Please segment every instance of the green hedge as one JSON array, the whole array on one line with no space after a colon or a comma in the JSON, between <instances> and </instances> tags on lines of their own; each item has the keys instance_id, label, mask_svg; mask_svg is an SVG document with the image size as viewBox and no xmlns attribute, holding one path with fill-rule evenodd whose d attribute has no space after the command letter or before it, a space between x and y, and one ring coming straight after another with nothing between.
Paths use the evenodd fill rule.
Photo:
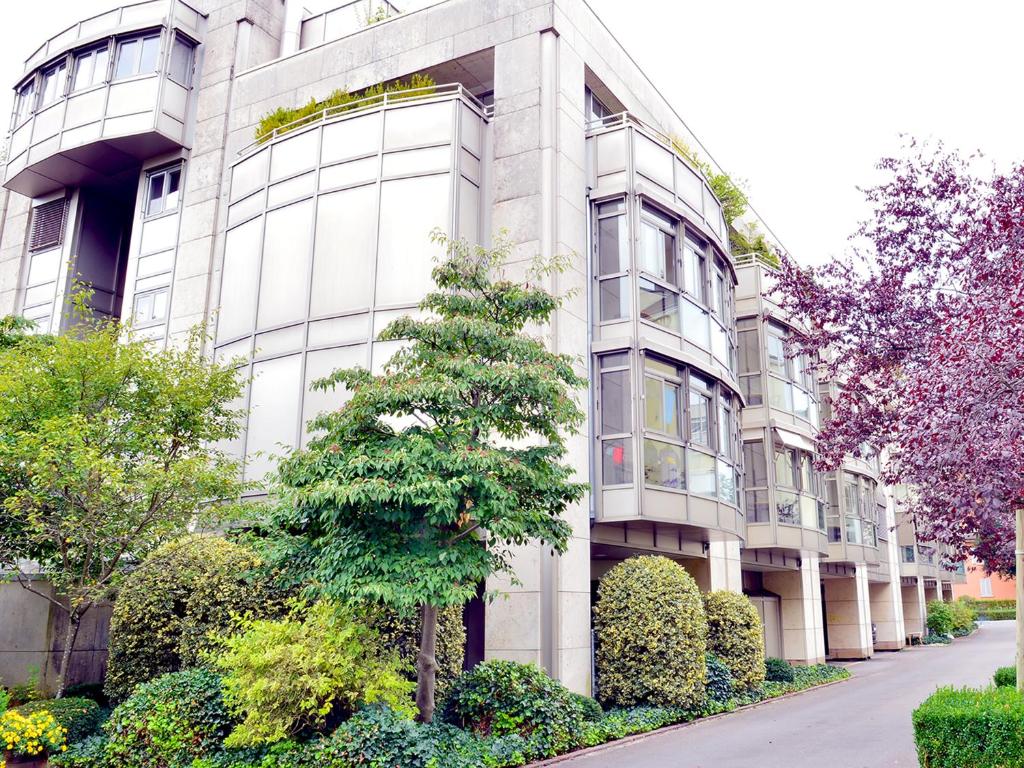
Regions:
<instances>
[{"instance_id":1,"label":"green hedge","mask_svg":"<svg viewBox=\"0 0 1024 768\"><path fill-rule=\"evenodd\" d=\"M953 612L949 604L939 600L932 600L927 605L927 614L926 625L929 632L937 635L944 636L951 634L954 626Z\"/></svg>"},{"instance_id":2,"label":"green hedge","mask_svg":"<svg viewBox=\"0 0 1024 768\"><path fill-rule=\"evenodd\" d=\"M90 699L81 697L67 697L59 699L33 701L13 709L26 716L34 712L43 711L49 712L60 726L66 729L66 742L74 743L94 734L98 731L102 718L102 710L96 702Z\"/></svg>"},{"instance_id":3,"label":"green hedge","mask_svg":"<svg viewBox=\"0 0 1024 768\"><path fill-rule=\"evenodd\" d=\"M1016 607L1004 609L979 609L979 619L992 621L1011 620L1016 620Z\"/></svg>"},{"instance_id":4,"label":"green hedge","mask_svg":"<svg viewBox=\"0 0 1024 768\"><path fill-rule=\"evenodd\" d=\"M997 669L994 675L993 680L995 686L1000 687L1006 686L1011 687L1016 687L1016 668L1013 666L1005 666Z\"/></svg>"},{"instance_id":5,"label":"green hedge","mask_svg":"<svg viewBox=\"0 0 1024 768\"><path fill-rule=\"evenodd\" d=\"M795 679L794 667L782 658L770 657L765 661L766 675L766 679L771 682L792 683Z\"/></svg>"},{"instance_id":6,"label":"green hedge","mask_svg":"<svg viewBox=\"0 0 1024 768\"><path fill-rule=\"evenodd\" d=\"M912 717L919 761L922 768L1005 768L1024 765L1024 697L1013 688L1002 687L979 690L946 687L936 691L915 710Z\"/></svg>"},{"instance_id":7,"label":"green hedge","mask_svg":"<svg viewBox=\"0 0 1024 768\"><path fill-rule=\"evenodd\" d=\"M1016 609L1016 599L981 599L970 597L961 598L973 606L976 610L995 609Z\"/></svg>"},{"instance_id":8,"label":"green hedge","mask_svg":"<svg viewBox=\"0 0 1024 768\"><path fill-rule=\"evenodd\" d=\"M704 700L706 675L705 658L708 630L702 598L695 581L679 564L662 556L643 556L628 559L614 566L600 581L594 615L597 640L596 657L598 699L604 703L619 706L633 706L641 704L696 709Z\"/></svg>"},{"instance_id":9,"label":"green hedge","mask_svg":"<svg viewBox=\"0 0 1024 768\"><path fill-rule=\"evenodd\" d=\"M716 656L729 667L737 690L741 691L755 688L765 681L765 655L762 624L757 610L744 594L723 590L704 594L704 603L708 628L707 650Z\"/></svg>"}]
</instances>

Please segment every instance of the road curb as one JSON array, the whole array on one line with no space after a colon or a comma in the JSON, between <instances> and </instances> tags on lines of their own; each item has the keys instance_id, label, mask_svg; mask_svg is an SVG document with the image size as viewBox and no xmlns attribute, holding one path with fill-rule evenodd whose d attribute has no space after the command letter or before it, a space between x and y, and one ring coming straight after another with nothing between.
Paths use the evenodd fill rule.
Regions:
<instances>
[{"instance_id":1,"label":"road curb","mask_svg":"<svg viewBox=\"0 0 1024 768\"><path fill-rule=\"evenodd\" d=\"M545 768L592 755L624 747L654 736L672 732L748 710L770 705L776 702L847 682L855 678L851 677L818 685L738 707L733 710L667 726L643 733L635 734L594 746L585 748L540 761L527 764L524 768Z\"/></svg>"}]
</instances>

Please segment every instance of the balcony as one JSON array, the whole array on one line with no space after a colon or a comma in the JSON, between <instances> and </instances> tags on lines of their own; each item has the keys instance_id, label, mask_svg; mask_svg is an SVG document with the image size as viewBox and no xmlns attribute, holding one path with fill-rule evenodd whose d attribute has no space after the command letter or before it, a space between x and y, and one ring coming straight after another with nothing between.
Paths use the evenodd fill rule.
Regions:
<instances>
[{"instance_id":1,"label":"balcony","mask_svg":"<svg viewBox=\"0 0 1024 768\"><path fill-rule=\"evenodd\" d=\"M400 13L396 7L386 0L380 0L371 10L363 0L351 0L335 8L302 19L299 46L301 50L350 35L371 24L385 20Z\"/></svg>"},{"instance_id":2,"label":"balcony","mask_svg":"<svg viewBox=\"0 0 1024 768\"><path fill-rule=\"evenodd\" d=\"M37 197L64 187L115 179L121 172L132 170L148 157L190 145L191 92L196 49L205 31L205 16L181 0L153 0L120 8L77 23L45 42L26 62L26 73L18 85L3 186L26 196Z\"/></svg>"}]
</instances>

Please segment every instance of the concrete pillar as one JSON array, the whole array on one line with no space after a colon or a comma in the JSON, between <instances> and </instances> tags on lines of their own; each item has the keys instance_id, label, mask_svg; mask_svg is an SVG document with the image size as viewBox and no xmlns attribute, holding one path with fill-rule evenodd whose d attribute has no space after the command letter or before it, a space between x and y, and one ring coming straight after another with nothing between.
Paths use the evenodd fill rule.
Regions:
<instances>
[{"instance_id":1,"label":"concrete pillar","mask_svg":"<svg viewBox=\"0 0 1024 768\"><path fill-rule=\"evenodd\" d=\"M905 633L902 609L902 597L899 585L890 581L879 583L869 583L870 607L870 617L876 628L874 650L901 650L905 645Z\"/></svg>"},{"instance_id":2,"label":"concrete pillar","mask_svg":"<svg viewBox=\"0 0 1024 768\"><path fill-rule=\"evenodd\" d=\"M829 655L834 658L868 658L873 654L871 621L871 609L866 565L857 563L853 577L824 579L824 595L828 637Z\"/></svg>"},{"instance_id":3,"label":"concrete pillar","mask_svg":"<svg viewBox=\"0 0 1024 768\"><path fill-rule=\"evenodd\" d=\"M782 619L782 640L784 657L789 662L799 664L811 664L822 663L825 659L822 609L820 583L819 559L815 557L802 558L800 569L791 571L765 572L762 577L765 589L780 596Z\"/></svg>"},{"instance_id":4,"label":"concrete pillar","mask_svg":"<svg viewBox=\"0 0 1024 768\"><path fill-rule=\"evenodd\" d=\"M514 278L539 255L574 254L567 271L551 277L550 291L562 296L572 293L545 332L551 349L576 355L587 354L589 317L586 293L587 255L584 112L584 68L582 59L563 39L551 31L524 36L495 47L495 112L492 128L494 167L492 233L505 230L512 244L512 259L507 273ZM514 562L521 586L502 581L490 585L506 594L487 607L485 656L537 662L573 690L587 694L591 688L589 500L584 500L565 515L572 528L568 551L560 558L533 544L518 550ZM580 481L589 480L590 438L586 432L570 440L568 460ZM578 373L588 376L588 363L581 357ZM580 406L588 408L586 393L580 393Z\"/></svg>"},{"instance_id":5,"label":"concrete pillar","mask_svg":"<svg viewBox=\"0 0 1024 768\"><path fill-rule=\"evenodd\" d=\"M742 594L742 575L740 555L740 545L738 541L716 541L710 542L707 562L709 579L709 591L728 590Z\"/></svg>"},{"instance_id":6,"label":"concrete pillar","mask_svg":"<svg viewBox=\"0 0 1024 768\"><path fill-rule=\"evenodd\" d=\"M926 615L925 602L925 595L922 580L918 577L913 585L905 585L901 587L905 630L906 635L915 635L923 637L925 630L925 619Z\"/></svg>"}]
</instances>

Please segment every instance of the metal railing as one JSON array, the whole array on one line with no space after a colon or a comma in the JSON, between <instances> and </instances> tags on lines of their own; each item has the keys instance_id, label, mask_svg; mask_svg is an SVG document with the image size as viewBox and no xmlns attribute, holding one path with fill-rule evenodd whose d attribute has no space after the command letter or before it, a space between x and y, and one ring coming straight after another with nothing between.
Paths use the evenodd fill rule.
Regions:
<instances>
[{"instance_id":1,"label":"metal railing","mask_svg":"<svg viewBox=\"0 0 1024 768\"><path fill-rule=\"evenodd\" d=\"M486 119L493 117L493 107L486 106L460 83L451 83L442 85L426 86L368 96L338 105L326 107L314 113L303 116L263 134L258 135L256 139L239 150L237 155L242 156L265 144L270 143L282 135L301 128L328 121L334 117L348 116L354 113L364 113L401 103L438 101L451 99L457 97L466 101L472 106Z\"/></svg>"},{"instance_id":2,"label":"metal railing","mask_svg":"<svg viewBox=\"0 0 1024 768\"><path fill-rule=\"evenodd\" d=\"M629 111L625 111L588 121L585 126L585 130L588 135L593 131L622 127L633 125L641 128L648 134L671 150L687 163L689 167L697 172L705 182L709 182L702 169L697 166L693 160L680 150L679 141L655 128L644 121Z\"/></svg>"}]
</instances>

